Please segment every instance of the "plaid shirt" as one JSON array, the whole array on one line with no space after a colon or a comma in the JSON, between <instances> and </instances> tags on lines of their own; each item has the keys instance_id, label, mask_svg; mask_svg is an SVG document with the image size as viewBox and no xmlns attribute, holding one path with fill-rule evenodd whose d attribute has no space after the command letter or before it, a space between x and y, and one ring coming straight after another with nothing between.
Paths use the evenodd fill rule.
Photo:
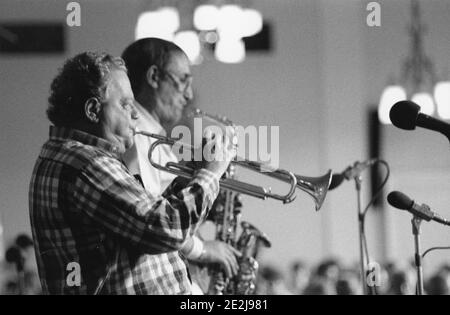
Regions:
<instances>
[{"instance_id":1,"label":"plaid shirt","mask_svg":"<svg viewBox=\"0 0 450 315\"><path fill-rule=\"evenodd\" d=\"M217 179L211 172L203 169L197 172L192 181L186 186L175 180L162 196L151 196L128 171L126 167L120 160L115 147L109 142L78 130L50 127L50 138L44 145L35 165L29 190L30 216L40 278L45 293L56 294L92 294L103 283L102 294L191 294L191 286L185 262L178 252L188 236L193 234L205 217L217 195L219 187Z\"/></svg>"}]
</instances>

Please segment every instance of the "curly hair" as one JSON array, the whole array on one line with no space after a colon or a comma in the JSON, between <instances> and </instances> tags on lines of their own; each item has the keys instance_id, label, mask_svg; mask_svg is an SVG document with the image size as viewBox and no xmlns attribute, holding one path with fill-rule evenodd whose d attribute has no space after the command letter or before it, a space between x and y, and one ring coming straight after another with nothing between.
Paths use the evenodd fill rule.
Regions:
<instances>
[{"instance_id":1,"label":"curly hair","mask_svg":"<svg viewBox=\"0 0 450 315\"><path fill-rule=\"evenodd\" d=\"M122 57L125 62L128 69L128 74L132 89L135 95L139 93L146 74L148 70L152 65L156 65L160 69L164 69L170 60L171 56L175 53L185 54L181 48L172 42L157 38L143 38L132 43L124 50Z\"/></svg>"},{"instance_id":2,"label":"curly hair","mask_svg":"<svg viewBox=\"0 0 450 315\"><path fill-rule=\"evenodd\" d=\"M83 52L66 61L53 81L51 85L47 115L50 121L56 126L68 126L84 117L84 104L89 98L96 97L100 101L104 100L109 79L110 72L115 69L127 71L124 61L119 57L115 57L105 53L93 52Z\"/></svg>"}]
</instances>

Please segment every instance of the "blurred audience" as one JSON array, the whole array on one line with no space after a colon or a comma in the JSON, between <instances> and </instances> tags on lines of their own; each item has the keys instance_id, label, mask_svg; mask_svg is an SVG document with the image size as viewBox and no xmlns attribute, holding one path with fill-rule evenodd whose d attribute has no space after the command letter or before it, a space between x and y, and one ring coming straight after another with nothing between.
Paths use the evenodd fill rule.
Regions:
<instances>
[{"instance_id":1,"label":"blurred audience","mask_svg":"<svg viewBox=\"0 0 450 315\"><path fill-rule=\"evenodd\" d=\"M334 259L327 259L318 265L316 269L313 273L308 284L305 288L303 294L308 295L336 295L337 293L336 289L337 283L341 269L340 265L338 261Z\"/></svg>"},{"instance_id":2,"label":"blurred audience","mask_svg":"<svg viewBox=\"0 0 450 315\"><path fill-rule=\"evenodd\" d=\"M5 261L0 265L1 271L0 294L5 295L36 295L41 294L41 287L38 275L35 255L32 238L25 234L21 234L16 237L15 243L10 246L6 251L5 256Z\"/></svg>"},{"instance_id":3,"label":"blurred audience","mask_svg":"<svg viewBox=\"0 0 450 315\"><path fill-rule=\"evenodd\" d=\"M399 270L394 272L390 280L390 285L388 290L385 294L392 295L414 295L416 291L416 282L413 275L407 270Z\"/></svg>"},{"instance_id":4,"label":"blurred audience","mask_svg":"<svg viewBox=\"0 0 450 315\"><path fill-rule=\"evenodd\" d=\"M445 265L440 268L428 281L425 285L425 290L428 295L450 295L450 263L449 265Z\"/></svg>"},{"instance_id":5,"label":"blurred audience","mask_svg":"<svg viewBox=\"0 0 450 315\"><path fill-rule=\"evenodd\" d=\"M362 295L362 287L359 266L357 263L351 266L345 266L335 259L327 259L314 266L308 266L305 262L298 260L291 263L287 272L285 281L281 270L273 266L262 266L258 275L257 294L268 295L288 294L301 295ZM370 271L377 273L377 278L372 280L377 285L369 290L369 294L388 295L414 295L416 291L417 276L415 267L409 263L403 265L395 263L386 263ZM425 281L425 292L429 295L450 295L450 264L441 267Z\"/></svg>"},{"instance_id":6,"label":"blurred audience","mask_svg":"<svg viewBox=\"0 0 450 315\"><path fill-rule=\"evenodd\" d=\"M288 277L288 281L287 286L291 293L296 295L303 294L304 291L310 280L311 275L310 270L306 264L306 263L300 260L298 260L293 262L290 266Z\"/></svg>"},{"instance_id":7,"label":"blurred audience","mask_svg":"<svg viewBox=\"0 0 450 315\"><path fill-rule=\"evenodd\" d=\"M358 270L353 269L350 268L346 269L342 269L336 282L336 295L360 295L362 290L361 287L360 276Z\"/></svg>"},{"instance_id":8,"label":"blurred audience","mask_svg":"<svg viewBox=\"0 0 450 315\"><path fill-rule=\"evenodd\" d=\"M302 260L295 260L290 264L285 276L282 270L273 265L262 265L259 270L255 294L262 295L362 295L359 265L345 266L336 259L331 258L321 261L315 266L311 266ZM41 294L41 288L36 265L34 249L32 240L28 235L22 234L17 236L15 242L6 250L4 262L0 262L0 295L34 295ZM380 267L375 294L388 295L412 295L416 293L416 284L417 280L415 267L410 263L403 266L397 263L389 262ZM450 295L450 264L444 264L425 280L425 293L429 295Z\"/></svg>"},{"instance_id":9,"label":"blurred audience","mask_svg":"<svg viewBox=\"0 0 450 315\"><path fill-rule=\"evenodd\" d=\"M282 272L280 272L277 268L273 266L268 265L262 267L259 271L257 284L256 287L256 295L290 295L292 294L287 287L283 278Z\"/></svg>"}]
</instances>

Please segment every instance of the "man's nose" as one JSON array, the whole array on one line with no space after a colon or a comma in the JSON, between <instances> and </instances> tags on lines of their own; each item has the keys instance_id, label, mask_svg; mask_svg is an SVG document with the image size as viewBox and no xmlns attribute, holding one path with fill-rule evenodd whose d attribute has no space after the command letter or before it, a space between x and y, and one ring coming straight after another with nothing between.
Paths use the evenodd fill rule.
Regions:
<instances>
[{"instance_id":1,"label":"man's nose","mask_svg":"<svg viewBox=\"0 0 450 315\"><path fill-rule=\"evenodd\" d=\"M137 120L139 117L138 113L135 106L133 105L130 113L132 121L133 120Z\"/></svg>"},{"instance_id":2,"label":"man's nose","mask_svg":"<svg viewBox=\"0 0 450 315\"><path fill-rule=\"evenodd\" d=\"M184 92L184 97L187 101L191 101L193 98L193 90L191 85L189 85Z\"/></svg>"}]
</instances>

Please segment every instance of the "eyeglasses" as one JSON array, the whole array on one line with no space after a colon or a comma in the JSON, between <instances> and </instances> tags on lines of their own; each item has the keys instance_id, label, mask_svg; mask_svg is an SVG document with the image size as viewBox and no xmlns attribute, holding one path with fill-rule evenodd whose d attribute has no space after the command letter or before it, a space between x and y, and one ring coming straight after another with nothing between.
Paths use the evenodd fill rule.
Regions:
<instances>
[{"instance_id":1,"label":"eyeglasses","mask_svg":"<svg viewBox=\"0 0 450 315\"><path fill-rule=\"evenodd\" d=\"M173 84L177 91L181 93L186 91L187 89L192 87L192 83L193 79L191 75L190 74L186 74L183 78L169 71L165 70L161 70L161 72L165 74L168 78L169 77L174 84Z\"/></svg>"}]
</instances>

